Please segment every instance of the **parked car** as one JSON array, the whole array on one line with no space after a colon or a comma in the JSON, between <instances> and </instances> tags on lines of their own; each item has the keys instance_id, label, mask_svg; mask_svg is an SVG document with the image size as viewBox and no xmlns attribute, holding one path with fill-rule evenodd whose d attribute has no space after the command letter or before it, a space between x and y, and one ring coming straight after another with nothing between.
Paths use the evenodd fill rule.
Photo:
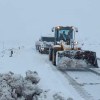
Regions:
<instances>
[{"instance_id":1,"label":"parked car","mask_svg":"<svg viewBox=\"0 0 100 100\"><path fill-rule=\"evenodd\" d=\"M55 38L53 37L42 37L38 40L40 41L37 41L35 45L36 45L36 50L37 50L41 53L49 53L49 49L54 43Z\"/></svg>"}]
</instances>

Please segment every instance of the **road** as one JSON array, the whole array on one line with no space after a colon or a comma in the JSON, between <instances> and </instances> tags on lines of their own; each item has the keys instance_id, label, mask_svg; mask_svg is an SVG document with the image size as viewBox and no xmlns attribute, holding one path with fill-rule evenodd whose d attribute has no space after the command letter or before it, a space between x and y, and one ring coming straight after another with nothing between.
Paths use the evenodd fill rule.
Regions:
<instances>
[{"instance_id":1,"label":"road","mask_svg":"<svg viewBox=\"0 0 100 100\"><path fill-rule=\"evenodd\" d=\"M9 50L6 50L2 57L1 55L0 60L0 72L3 73L10 71L11 71L17 74L21 74L21 75L25 76L25 72L28 70L37 71L41 79L39 85L42 89L48 91L47 96L48 94L48 98L45 100L51 100L53 99L49 97L52 97L54 93L59 93L64 96L62 97L68 98L70 97L74 99L75 100L96 100L100 99L100 94L99 96L100 90L100 76L97 75L91 72L86 71L88 72L82 71L80 72L76 71L69 71L67 72L67 76L63 74L63 73L56 69L56 67L52 65L52 64L48 59L48 55L44 54L41 54L36 51L35 48L31 47L24 47L20 49L13 49L15 50L13 56L14 57L9 57ZM96 68L95 70L97 70ZM71 79L73 80L70 80Z\"/></svg>"}]
</instances>

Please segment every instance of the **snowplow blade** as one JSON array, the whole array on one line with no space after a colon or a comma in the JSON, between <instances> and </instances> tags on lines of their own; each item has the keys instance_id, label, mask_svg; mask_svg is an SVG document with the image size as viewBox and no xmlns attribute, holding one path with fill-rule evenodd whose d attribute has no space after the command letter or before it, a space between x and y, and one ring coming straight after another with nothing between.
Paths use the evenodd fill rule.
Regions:
<instances>
[{"instance_id":1,"label":"snowplow blade","mask_svg":"<svg viewBox=\"0 0 100 100\"><path fill-rule=\"evenodd\" d=\"M74 69L85 68L89 67L87 68L98 68L97 60L96 56L96 52L90 51L76 50L69 50L65 51L59 51L58 50L57 55L56 59L57 57L56 62L58 64L56 64L59 69Z\"/></svg>"},{"instance_id":2,"label":"snowplow blade","mask_svg":"<svg viewBox=\"0 0 100 100\"><path fill-rule=\"evenodd\" d=\"M77 59L81 59L85 60L87 64L91 65L93 67L98 68L97 60L96 53L97 52L89 51L85 51L83 52L80 51L76 52L76 53L74 58Z\"/></svg>"}]
</instances>

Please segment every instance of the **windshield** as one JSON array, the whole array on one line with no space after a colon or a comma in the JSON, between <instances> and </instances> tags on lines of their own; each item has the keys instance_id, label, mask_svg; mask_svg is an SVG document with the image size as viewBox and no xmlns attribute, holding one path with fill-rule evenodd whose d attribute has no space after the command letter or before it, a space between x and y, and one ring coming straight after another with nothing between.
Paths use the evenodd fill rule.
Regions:
<instances>
[{"instance_id":1,"label":"windshield","mask_svg":"<svg viewBox=\"0 0 100 100\"><path fill-rule=\"evenodd\" d=\"M65 41L73 38L72 35L72 31L67 29L68 30L59 30L59 32L58 36L59 40L64 40Z\"/></svg>"},{"instance_id":2,"label":"windshield","mask_svg":"<svg viewBox=\"0 0 100 100\"><path fill-rule=\"evenodd\" d=\"M54 39L56 38L52 37L42 37L42 41L53 42L54 42Z\"/></svg>"}]
</instances>

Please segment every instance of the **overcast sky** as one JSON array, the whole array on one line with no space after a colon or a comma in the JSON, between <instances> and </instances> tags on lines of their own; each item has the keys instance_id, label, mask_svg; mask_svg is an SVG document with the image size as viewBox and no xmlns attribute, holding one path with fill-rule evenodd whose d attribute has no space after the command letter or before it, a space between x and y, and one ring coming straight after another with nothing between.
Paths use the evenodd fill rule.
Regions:
<instances>
[{"instance_id":1,"label":"overcast sky","mask_svg":"<svg viewBox=\"0 0 100 100\"><path fill-rule=\"evenodd\" d=\"M2 41L6 40L25 41L34 41L34 39L36 39L40 36L46 34L50 34L51 32L51 28L55 26L62 25L64 26L69 25L78 27L79 31L79 34L80 38L89 38L87 37L94 39L94 40L100 36L100 0L0 0L0 40Z\"/></svg>"}]
</instances>

